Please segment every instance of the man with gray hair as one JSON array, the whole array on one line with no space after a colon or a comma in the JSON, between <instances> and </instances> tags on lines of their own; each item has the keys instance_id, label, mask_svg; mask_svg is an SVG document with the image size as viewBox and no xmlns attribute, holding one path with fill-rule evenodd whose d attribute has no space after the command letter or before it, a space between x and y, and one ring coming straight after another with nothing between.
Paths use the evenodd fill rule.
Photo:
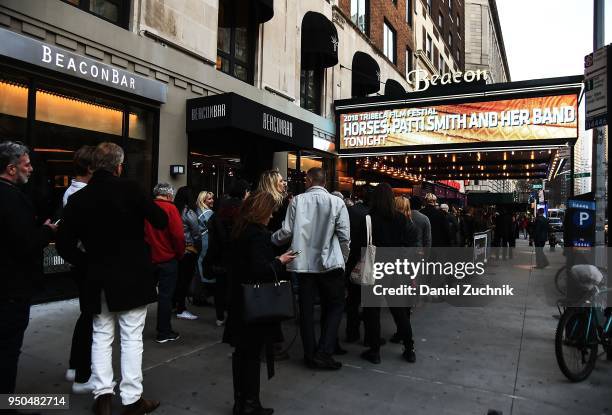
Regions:
<instances>
[{"instance_id":1,"label":"man with gray hair","mask_svg":"<svg viewBox=\"0 0 612 415\"><path fill-rule=\"evenodd\" d=\"M156 205L163 209L168 217L168 226L160 230L153 227L149 222L145 220L145 239L151 248L151 258L156 267L158 283L158 299L157 332L156 342L161 343L178 340L179 334L172 330L171 321L172 303L178 275L178 261L183 257L186 245L181 216L173 202L174 196L174 189L169 183L158 183L153 190Z\"/></svg>"},{"instance_id":2,"label":"man with gray hair","mask_svg":"<svg viewBox=\"0 0 612 415\"><path fill-rule=\"evenodd\" d=\"M290 242L292 251L300 253L296 259L288 265L287 270L297 273L299 281L301 331L305 364L310 368L337 370L343 365L332 358L336 346L338 331L344 309L345 286L344 269L349 254L350 234L349 215L343 200L330 194L325 188L325 173L323 169L315 167L308 170L306 178L307 191L291 199L282 227L272 235L272 242L279 247ZM326 310L321 326L321 335L317 346L315 341L314 318L314 301L318 291L320 295L322 309Z\"/></svg>"},{"instance_id":3,"label":"man with gray hair","mask_svg":"<svg viewBox=\"0 0 612 415\"><path fill-rule=\"evenodd\" d=\"M0 394L11 394L15 392L18 362L25 331L29 322L30 304L34 289L42 278L42 250L52 238L56 227L48 220L40 227L33 204L19 186L27 183L33 169L30 161L28 148L20 142L12 141L2 141L0 146L0 228L2 235L0 241Z\"/></svg>"},{"instance_id":4,"label":"man with gray hair","mask_svg":"<svg viewBox=\"0 0 612 415\"><path fill-rule=\"evenodd\" d=\"M157 301L154 276L154 267L151 261L150 250L144 239L145 219L156 229L164 229L168 223L167 215L143 190L137 182L120 178L123 169L124 153L121 147L113 143L105 142L97 146L93 155L94 174L86 187L71 196L63 212L64 216L57 235L57 247L60 254L73 265L85 267L86 288L82 294L81 306L93 316L92 371L91 381L94 387L95 411L96 415L110 415L115 383L113 379L112 350L115 334L115 323L118 319L121 336L121 373L120 394L124 408L123 415L148 414L159 406L159 402L142 399L142 363L143 347L142 336L148 304ZM85 251L78 248L80 240Z\"/></svg>"}]
</instances>

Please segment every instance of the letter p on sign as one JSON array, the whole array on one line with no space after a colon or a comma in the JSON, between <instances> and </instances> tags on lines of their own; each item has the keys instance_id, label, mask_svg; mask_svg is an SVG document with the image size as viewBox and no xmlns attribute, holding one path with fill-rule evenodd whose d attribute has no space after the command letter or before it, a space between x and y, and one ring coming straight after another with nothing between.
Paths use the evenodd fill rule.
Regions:
<instances>
[{"instance_id":1,"label":"letter p on sign","mask_svg":"<svg viewBox=\"0 0 612 415\"><path fill-rule=\"evenodd\" d=\"M585 226L584 223L589 221L590 216L588 212L584 212L584 211L579 213L579 226L581 227Z\"/></svg>"}]
</instances>

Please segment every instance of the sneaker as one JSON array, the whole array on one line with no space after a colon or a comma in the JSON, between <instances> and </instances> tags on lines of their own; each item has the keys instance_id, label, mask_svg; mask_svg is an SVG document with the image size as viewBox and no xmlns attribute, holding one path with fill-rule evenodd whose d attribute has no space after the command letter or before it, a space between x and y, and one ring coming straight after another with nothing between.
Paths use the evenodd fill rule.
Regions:
<instances>
[{"instance_id":1,"label":"sneaker","mask_svg":"<svg viewBox=\"0 0 612 415\"><path fill-rule=\"evenodd\" d=\"M65 375L65 377L66 381L70 382L74 382L76 375L76 370L74 369L67 369Z\"/></svg>"},{"instance_id":2,"label":"sneaker","mask_svg":"<svg viewBox=\"0 0 612 415\"><path fill-rule=\"evenodd\" d=\"M88 394L93 392L94 388L94 386L91 381L89 381L84 383L74 382L72 385L72 393L77 394Z\"/></svg>"},{"instance_id":3,"label":"sneaker","mask_svg":"<svg viewBox=\"0 0 612 415\"><path fill-rule=\"evenodd\" d=\"M222 319L224 320L219 320L217 319L215 323L217 327L219 327L224 326L227 318Z\"/></svg>"},{"instance_id":4,"label":"sneaker","mask_svg":"<svg viewBox=\"0 0 612 415\"><path fill-rule=\"evenodd\" d=\"M175 332L171 332L167 334L158 334L156 338L156 342L162 344L170 341L174 341L180 338L180 337L179 333Z\"/></svg>"},{"instance_id":5,"label":"sneaker","mask_svg":"<svg viewBox=\"0 0 612 415\"><path fill-rule=\"evenodd\" d=\"M180 319L190 320L194 320L198 319L198 317L187 310L185 310L182 312L177 314L176 317Z\"/></svg>"}]
</instances>

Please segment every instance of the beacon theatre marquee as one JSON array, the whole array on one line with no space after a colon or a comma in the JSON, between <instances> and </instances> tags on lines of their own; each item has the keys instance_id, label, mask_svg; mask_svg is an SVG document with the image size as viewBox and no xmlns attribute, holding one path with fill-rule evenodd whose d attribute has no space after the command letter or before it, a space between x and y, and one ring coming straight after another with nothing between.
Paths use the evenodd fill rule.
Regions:
<instances>
[{"instance_id":1,"label":"beacon theatre marquee","mask_svg":"<svg viewBox=\"0 0 612 415\"><path fill-rule=\"evenodd\" d=\"M420 107L398 106L392 109L349 112L339 114L339 150L375 149L423 145L455 145L478 144L496 142L514 142L535 140L574 139L578 137L578 106L577 93L550 96L496 100L424 106Z\"/></svg>"},{"instance_id":2,"label":"beacon theatre marquee","mask_svg":"<svg viewBox=\"0 0 612 415\"><path fill-rule=\"evenodd\" d=\"M73 76L105 86L120 90L162 103L166 101L167 88L165 84L98 61L72 52L19 34L5 29L0 29L0 55L4 56L68 75Z\"/></svg>"}]
</instances>

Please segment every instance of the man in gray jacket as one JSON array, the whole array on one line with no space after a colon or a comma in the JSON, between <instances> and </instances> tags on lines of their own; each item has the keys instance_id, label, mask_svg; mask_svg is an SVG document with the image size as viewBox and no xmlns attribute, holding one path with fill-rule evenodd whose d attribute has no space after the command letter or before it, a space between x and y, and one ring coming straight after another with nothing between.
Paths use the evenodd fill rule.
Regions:
<instances>
[{"instance_id":1,"label":"man in gray jacket","mask_svg":"<svg viewBox=\"0 0 612 415\"><path fill-rule=\"evenodd\" d=\"M325 188L325 172L320 168L311 168L307 173L306 181L307 191L303 194L294 197L288 207L285 219L282 226L272 237L273 243L280 246L291 242L291 250L298 253L296 259L287 266L288 271L298 273L300 304L301 332L306 366L313 368L338 370L342 364L332 358L344 307L345 288L344 269L349 254L350 234L349 216L345 205L341 199L330 194ZM314 304L317 290L320 296L322 308L325 312L318 344L316 346L314 326Z\"/></svg>"},{"instance_id":2,"label":"man in gray jacket","mask_svg":"<svg viewBox=\"0 0 612 415\"><path fill-rule=\"evenodd\" d=\"M422 203L420 198L416 196L412 196L410 200L411 206L411 216L412 220L416 227L418 231L418 246L427 249L431 248L432 243L431 242L432 237L431 234L431 225L428 217L419 211L422 207Z\"/></svg>"}]
</instances>

